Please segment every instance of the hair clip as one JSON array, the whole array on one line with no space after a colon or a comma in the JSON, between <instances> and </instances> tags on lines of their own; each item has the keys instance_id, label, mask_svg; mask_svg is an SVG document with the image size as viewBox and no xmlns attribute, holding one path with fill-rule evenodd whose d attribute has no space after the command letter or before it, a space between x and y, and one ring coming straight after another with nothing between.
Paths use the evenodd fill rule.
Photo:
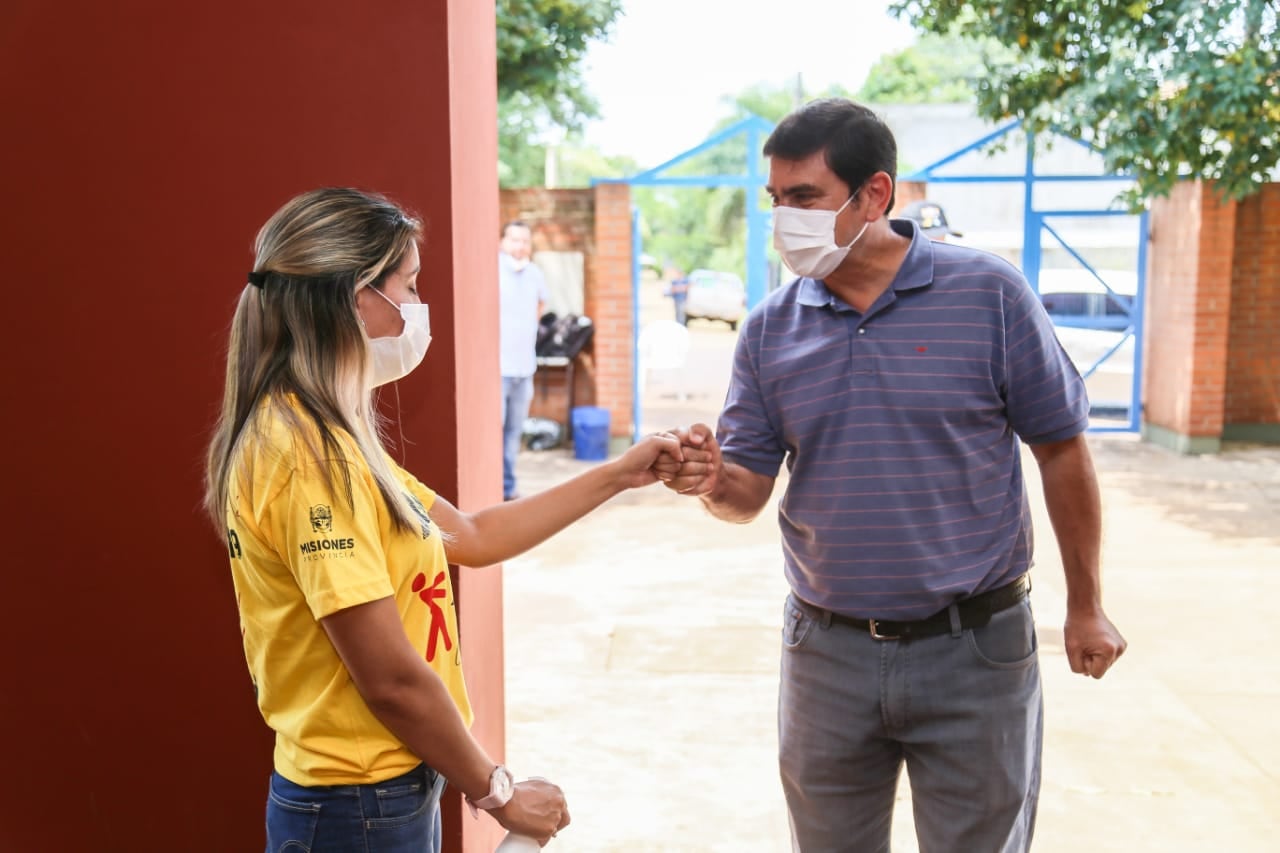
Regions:
<instances>
[{"instance_id":1,"label":"hair clip","mask_svg":"<svg viewBox=\"0 0 1280 853\"><path fill-rule=\"evenodd\" d=\"M269 273L265 271L251 271L247 277L248 283L258 288L262 288L266 280Z\"/></svg>"}]
</instances>

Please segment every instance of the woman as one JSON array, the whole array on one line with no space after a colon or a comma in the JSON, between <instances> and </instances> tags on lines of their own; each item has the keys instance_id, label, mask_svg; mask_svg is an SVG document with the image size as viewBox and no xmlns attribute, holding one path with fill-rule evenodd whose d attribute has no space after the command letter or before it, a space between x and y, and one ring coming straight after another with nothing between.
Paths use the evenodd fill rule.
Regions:
<instances>
[{"instance_id":1,"label":"woman","mask_svg":"<svg viewBox=\"0 0 1280 853\"><path fill-rule=\"evenodd\" d=\"M539 495L472 513L461 512L395 464L382 448L372 396L374 387L400 378L420 364L430 341L427 313L417 294L421 224L386 199L349 189L321 189L296 197L274 214L257 235L255 268L240 298L232 324L223 408L209 449L206 503L214 522L227 537L246 655L261 713L277 736L267 809L268 849L419 851L440 849L439 796L446 778L458 786L474 809L487 809L505 828L543 842L570 821L561 789L543 780L520 782L489 758L468 731L472 716L461 672L449 563L482 567L513 557L549 537L623 489L656 483L650 467L661 453L680 458L679 444L671 436L648 437L617 458Z\"/></svg>"}]
</instances>

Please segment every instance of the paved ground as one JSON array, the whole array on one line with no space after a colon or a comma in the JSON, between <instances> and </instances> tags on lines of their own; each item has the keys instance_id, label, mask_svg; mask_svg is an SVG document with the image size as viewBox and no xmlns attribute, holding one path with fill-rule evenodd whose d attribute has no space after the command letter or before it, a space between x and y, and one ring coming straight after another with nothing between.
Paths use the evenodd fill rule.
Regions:
<instances>
[{"instance_id":1,"label":"paved ground","mask_svg":"<svg viewBox=\"0 0 1280 853\"><path fill-rule=\"evenodd\" d=\"M548 851L762 851L789 850L785 813L777 775L775 722L780 614L784 590L774 509L747 526L727 525L708 516L697 503L657 487L620 496L562 535L506 565L508 758L516 773L545 775L564 785L575 819ZM1092 440L1106 505L1105 573L1107 610L1130 642L1129 654L1100 683L1070 674L1062 649L1063 584L1052 531L1037 499L1038 562L1033 574L1048 718L1037 851L1260 851L1280 849L1280 525L1280 448L1236 446L1215 457L1182 457L1123 435ZM651 383L644 424L656 428L715 416L733 335L726 328L695 324L689 376L703 377L682 390ZM522 491L534 491L586 468L566 451L521 455ZM905 784L895 818L893 851L915 851Z\"/></svg>"}]
</instances>

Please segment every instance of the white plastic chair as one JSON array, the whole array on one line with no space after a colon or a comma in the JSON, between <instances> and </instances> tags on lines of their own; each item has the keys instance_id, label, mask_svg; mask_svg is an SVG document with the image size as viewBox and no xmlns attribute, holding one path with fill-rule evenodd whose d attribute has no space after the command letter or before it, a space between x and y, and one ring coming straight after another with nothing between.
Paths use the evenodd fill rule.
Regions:
<instances>
[{"instance_id":1,"label":"white plastic chair","mask_svg":"<svg viewBox=\"0 0 1280 853\"><path fill-rule=\"evenodd\" d=\"M674 320L654 321L640 330L637 343L638 355L638 380L640 396L643 400L651 378L649 373L654 372L668 379L675 390L679 400L686 399L685 372L689 347L689 332L684 326Z\"/></svg>"}]
</instances>

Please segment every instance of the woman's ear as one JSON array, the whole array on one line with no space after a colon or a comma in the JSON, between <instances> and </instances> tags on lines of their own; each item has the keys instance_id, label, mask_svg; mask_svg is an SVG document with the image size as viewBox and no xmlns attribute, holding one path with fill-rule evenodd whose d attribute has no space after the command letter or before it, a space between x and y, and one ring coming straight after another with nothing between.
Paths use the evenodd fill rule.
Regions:
<instances>
[{"instance_id":1,"label":"woman's ear","mask_svg":"<svg viewBox=\"0 0 1280 853\"><path fill-rule=\"evenodd\" d=\"M354 295L355 306L358 322L362 327L366 327L365 320L363 314L365 304L370 297L369 291L370 287L367 286L358 288Z\"/></svg>"}]
</instances>

